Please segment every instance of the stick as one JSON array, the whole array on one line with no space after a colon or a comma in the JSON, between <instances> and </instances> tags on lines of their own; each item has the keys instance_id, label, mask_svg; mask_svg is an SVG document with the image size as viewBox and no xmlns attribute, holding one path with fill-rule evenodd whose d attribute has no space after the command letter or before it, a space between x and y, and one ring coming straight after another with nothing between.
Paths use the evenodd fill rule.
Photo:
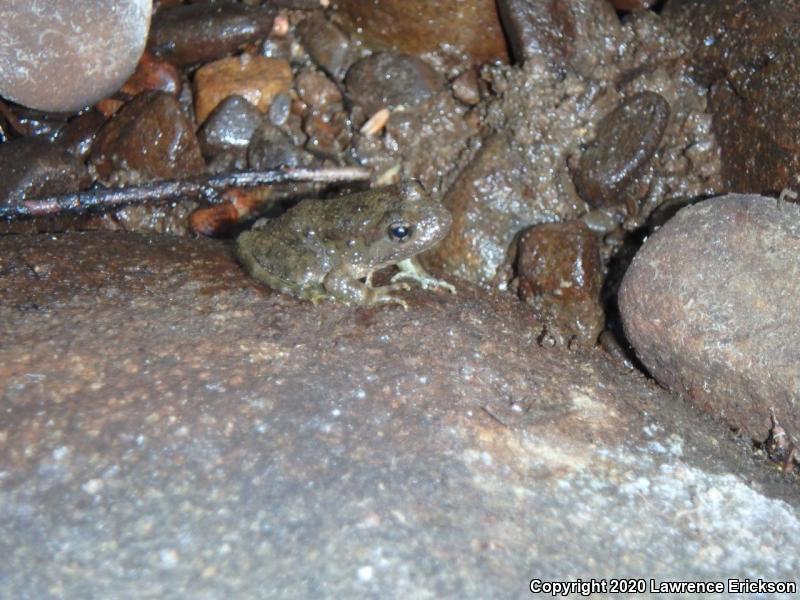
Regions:
<instances>
[{"instance_id":1,"label":"stick","mask_svg":"<svg viewBox=\"0 0 800 600\"><path fill-rule=\"evenodd\" d=\"M369 180L371 174L369 170L357 167L343 167L323 169L295 169L260 171L244 171L180 180L169 180L121 188L107 188L23 201L15 205L0 207L0 219L9 220L24 217L31 217L64 213L80 213L92 208L111 208L132 203L146 203L186 197L206 196L212 199L228 188L251 187L290 182L312 182L327 183Z\"/></svg>"}]
</instances>

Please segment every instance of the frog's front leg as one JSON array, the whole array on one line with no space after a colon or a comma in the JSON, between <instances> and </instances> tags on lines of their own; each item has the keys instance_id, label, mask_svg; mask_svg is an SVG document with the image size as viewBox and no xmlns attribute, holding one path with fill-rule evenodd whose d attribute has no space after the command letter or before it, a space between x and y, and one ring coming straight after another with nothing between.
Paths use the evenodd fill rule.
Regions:
<instances>
[{"instance_id":1,"label":"frog's front leg","mask_svg":"<svg viewBox=\"0 0 800 600\"><path fill-rule=\"evenodd\" d=\"M456 293L456 288L448 282L434 277L427 272L415 256L396 263L401 272L394 275L391 280L393 283L401 280L412 280L425 290L439 288L444 289L454 294Z\"/></svg>"},{"instance_id":2,"label":"frog's front leg","mask_svg":"<svg viewBox=\"0 0 800 600\"><path fill-rule=\"evenodd\" d=\"M332 271L325 276L323 283L324 290L338 300L347 304L356 305L368 305L380 303L393 303L400 304L406 311L408 306L405 300L391 293L398 290L408 290L409 286L405 283L395 283L388 285L374 288L349 274ZM368 281L371 285L371 276L368 276Z\"/></svg>"}]
</instances>

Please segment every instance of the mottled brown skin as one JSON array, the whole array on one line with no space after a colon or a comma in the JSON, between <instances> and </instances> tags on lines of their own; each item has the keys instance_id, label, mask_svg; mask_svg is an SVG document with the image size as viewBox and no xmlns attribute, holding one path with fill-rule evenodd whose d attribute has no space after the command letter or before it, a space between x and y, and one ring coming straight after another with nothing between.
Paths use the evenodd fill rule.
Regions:
<instances>
[{"instance_id":1,"label":"mottled brown skin","mask_svg":"<svg viewBox=\"0 0 800 600\"><path fill-rule=\"evenodd\" d=\"M330 200L308 199L301 202L278 218L258 224L252 229L241 234L237 240L237 256L253 277L273 288L316 303L322 299L332 299L346 304L361 305L392 302L406 306L405 302L391 293L409 287L399 279L413 279L425 287L442 287L454 291L451 285L428 276L416 263L409 262L415 255L432 247L446 235L451 223L451 216L444 207L428 198L417 183L407 183L368 191ZM371 284L372 273L395 263L402 269L389 285L373 288Z\"/></svg>"}]
</instances>

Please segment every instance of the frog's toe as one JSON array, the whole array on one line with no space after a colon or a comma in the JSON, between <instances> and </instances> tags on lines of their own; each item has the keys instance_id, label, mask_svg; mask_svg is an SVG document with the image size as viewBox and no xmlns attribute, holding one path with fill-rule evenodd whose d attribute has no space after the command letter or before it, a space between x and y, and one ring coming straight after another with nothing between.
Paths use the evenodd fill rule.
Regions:
<instances>
[{"instance_id":1,"label":"frog's toe","mask_svg":"<svg viewBox=\"0 0 800 600\"><path fill-rule=\"evenodd\" d=\"M321 302L327 300L332 300L333 296L324 292L318 291L314 291L316 292L311 292L306 295L307 299L315 306Z\"/></svg>"},{"instance_id":2,"label":"frog's toe","mask_svg":"<svg viewBox=\"0 0 800 600\"><path fill-rule=\"evenodd\" d=\"M393 283L398 281L407 280L415 282L424 290L440 289L444 289L453 294L456 294L456 287L444 280L429 276L420 275L417 273L406 271L400 271L392 277L391 282Z\"/></svg>"}]
</instances>

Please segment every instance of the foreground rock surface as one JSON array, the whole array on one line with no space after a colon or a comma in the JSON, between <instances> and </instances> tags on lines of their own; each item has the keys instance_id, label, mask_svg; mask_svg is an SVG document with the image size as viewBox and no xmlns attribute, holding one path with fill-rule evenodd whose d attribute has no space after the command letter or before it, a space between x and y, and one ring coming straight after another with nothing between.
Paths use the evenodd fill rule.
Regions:
<instances>
[{"instance_id":1,"label":"foreground rock surface","mask_svg":"<svg viewBox=\"0 0 800 600\"><path fill-rule=\"evenodd\" d=\"M795 487L730 439L724 427L707 421L641 377L616 370L600 355L579 356L541 348L534 342L540 328L517 302L459 285L459 295L410 292L410 310L312 305L265 290L244 276L226 245L211 241L101 233L0 238L0 526L0 597L376 597L390 588L397 597L527 597L528 580L618 576L708 580L731 576L794 579L799 567L800 498Z\"/></svg>"},{"instance_id":2,"label":"foreground rock surface","mask_svg":"<svg viewBox=\"0 0 800 600\"><path fill-rule=\"evenodd\" d=\"M695 402L702 409L723 416L730 425L759 440L765 440L770 427L770 407L789 432L800 433L800 364L796 358L800 341L800 314L797 310L800 284L800 206L761 196L732 194L684 208L644 244L627 272L620 291L619 302L626 333L642 361L660 382Z\"/></svg>"}]
</instances>

